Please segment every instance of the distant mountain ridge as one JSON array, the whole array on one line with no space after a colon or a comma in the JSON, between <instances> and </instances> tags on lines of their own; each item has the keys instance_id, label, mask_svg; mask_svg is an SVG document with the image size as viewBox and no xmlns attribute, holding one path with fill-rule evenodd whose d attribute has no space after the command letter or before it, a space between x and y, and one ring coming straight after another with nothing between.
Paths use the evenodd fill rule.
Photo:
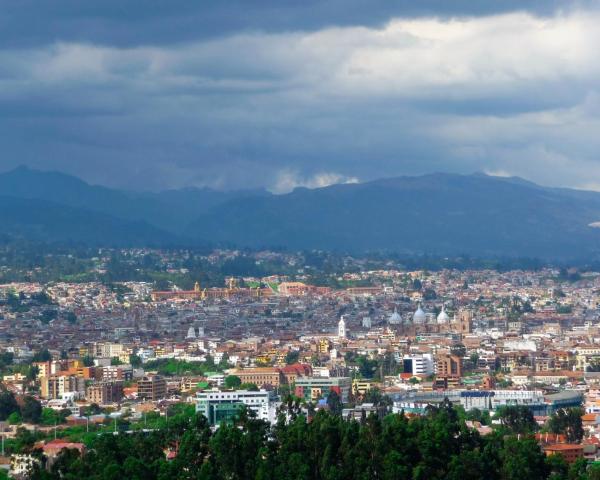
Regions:
<instances>
[{"instance_id":1,"label":"distant mountain ridge","mask_svg":"<svg viewBox=\"0 0 600 480\"><path fill-rule=\"evenodd\" d=\"M61 243L76 243L97 246L137 246L141 244L147 246L162 246L175 244L179 241L175 236L142 221L128 221L104 214L42 200L0 196L0 232L11 236L40 242Z\"/></svg>"},{"instance_id":2,"label":"distant mountain ridge","mask_svg":"<svg viewBox=\"0 0 600 480\"><path fill-rule=\"evenodd\" d=\"M167 190L159 193L145 192L141 193L119 190L101 186L90 185L79 178L59 172L34 170L24 166L20 166L13 170L0 174L0 195L31 199L45 200L77 208L81 208L132 221L143 221L174 234L180 234L186 227L190 221L211 208L226 201L247 196L269 195L266 191L256 190L225 192L204 188L189 188L178 190Z\"/></svg>"},{"instance_id":3,"label":"distant mountain ridge","mask_svg":"<svg viewBox=\"0 0 600 480\"><path fill-rule=\"evenodd\" d=\"M359 184L336 185L314 190L301 189L286 195L227 202L202 215L188 234L192 236L203 235L216 241L225 240L248 246L283 245L289 248L313 248L354 251L383 250L407 253L429 253L443 255L470 254L478 256L531 256L547 258L569 258L600 254L600 230L589 227L590 223L600 220L600 193L548 188L515 179L478 175L431 174L417 177L396 177Z\"/></svg>"},{"instance_id":4,"label":"distant mountain ridge","mask_svg":"<svg viewBox=\"0 0 600 480\"><path fill-rule=\"evenodd\" d=\"M464 175L440 173L411 177L388 178L359 184L343 184L316 189L299 188L287 194L274 195L262 190L223 192L207 189L188 189L151 193L137 193L90 185L75 177L56 172L42 172L21 167L0 175L0 232L43 236L52 241L72 240L91 243L153 245L199 245L223 243L256 248L279 246L291 249L321 249L354 252L383 250L408 254L456 255L465 253L475 256L527 256L552 259L600 258L600 229L589 226L600 221L600 193L562 188L546 188L516 177L496 177L483 174Z\"/></svg>"}]
</instances>

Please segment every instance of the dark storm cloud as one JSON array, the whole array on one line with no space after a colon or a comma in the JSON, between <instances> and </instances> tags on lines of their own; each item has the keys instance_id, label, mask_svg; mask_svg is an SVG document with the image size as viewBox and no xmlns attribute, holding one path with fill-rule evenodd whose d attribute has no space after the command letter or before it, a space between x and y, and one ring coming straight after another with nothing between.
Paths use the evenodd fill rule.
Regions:
<instances>
[{"instance_id":1,"label":"dark storm cloud","mask_svg":"<svg viewBox=\"0 0 600 480\"><path fill-rule=\"evenodd\" d=\"M303 2L5 2L0 13L0 164L2 170L24 163L36 168L65 170L93 182L127 188L156 189L195 185L228 188L264 186L282 192L299 185L316 186L396 175L443 171L518 174L543 183L600 188L588 179L600 174L597 158L600 109L596 45L600 42L597 26L600 16L594 2L572 3L563 11L564 2L442 2L330 0Z\"/></svg>"},{"instance_id":2,"label":"dark storm cloud","mask_svg":"<svg viewBox=\"0 0 600 480\"><path fill-rule=\"evenodd\" d=\"M0 5L0 44L15 47L41 45L57 41L82 42L124 46L169 44L223 36L246 31L283 32L301 30L314 30L334 26L350 26L354 25L377 26L384 24L392 17L485 15L515 11L528 11L543 15L551 14L558 8L568 9L593 3L593 1L567 2L559 0L505 0L499 1L477 0L292 0L205 0L196 2L187 0L112 0L92 1L70 0L1 0Z\"/></svg>"}]
</instances>

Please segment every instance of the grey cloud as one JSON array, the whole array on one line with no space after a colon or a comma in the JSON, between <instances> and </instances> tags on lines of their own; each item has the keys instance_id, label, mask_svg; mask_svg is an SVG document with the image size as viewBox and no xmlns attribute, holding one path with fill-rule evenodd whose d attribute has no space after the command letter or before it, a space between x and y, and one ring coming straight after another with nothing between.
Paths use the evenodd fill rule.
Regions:
<instances>
[{"instance_id":1,"label":"grey cloud","mask_svg":"<svg viewBox=\"0 0 600 480\"><path fill-rule=\"evenodd\" d=\"M9 47L37 46L60 41L94 43L123 46L172 44L192 41L202 38L218 38L242 31L288 32L298 30L317 30L325 27L359 25L380 26L393 17L483 15L520 10L548 16L558 9L581 8L596 4L598 0L582 0L575 2L566 2L559 0L507 0L499 1L477 0L293 0L283 2L279 0L207 0L196 2L184 0L130 0L126 2L118 0L89 1L71 0L55 1L51 0L0 0L0 44Z\"/></svg>"},{"instance_id":2,"label":"grey cloud","mask_svg":"<svg viewBox=\"0 0 600 480\"><path fill-rule=\"evenodd\" d=\"M440 18L391 19L397 12L376 8L356 26L350 12L342 21L326 15L317 22L318 11L340 5L336 1L315 3L316 13L295 16L305 1L282 11L263 1L249 18L226 20L219 36L205 32L200 21L195 32L150 35L159 28L153 2L144 14L134 19L135 2L121 8L110 2L104 7L75 5L69 12L62 3L51 13L43 2L40 9L66 28L51 41L43 29L26 42L17 36L0 49L0 167L9 168L24 163L38 168L66 170L93 182L128 188L153 189L208 185L223 188L264 186L280 191L299 185L318 186L331 182L440 171L470 172L478 170L516 174L548 184L588 185L589 174L600 173L600 163L596 162L598 117L596 52L598 11L592 9L556 14L539 6L550 2L531 2L524 6L548 17L521 13L502 16L475 16L490 12L488 5L505 2L446 2L429 5ZM199 12L188 7L161 11L164 28L181 29L181 17L195 18ZM118 25L113 36L98 27L106 22L131 26L130 37L120 36ZM215 18L233 12L220 4L204 13ZM411 9L405 1L403 13L408 17L428 11ZM97 25L75 35L74 28L88 23ZM470 13L470 18L448 19L444 15ZM264 13L265 28L258 27L258 10ZM134 39L134 33L144 25L150 29ZM16 15L14 6L1 19Z\"/></svg>"}]
</instances>

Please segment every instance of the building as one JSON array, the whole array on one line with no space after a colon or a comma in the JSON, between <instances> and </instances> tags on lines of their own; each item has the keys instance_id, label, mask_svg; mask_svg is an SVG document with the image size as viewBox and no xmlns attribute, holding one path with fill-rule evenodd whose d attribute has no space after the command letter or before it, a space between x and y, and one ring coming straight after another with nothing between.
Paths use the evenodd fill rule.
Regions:
<instances>
[{"instance_id":1,"label":"building","mask_svg":"<svg viewBox=\"0 0 600 480\"><path fill-rule=\"evenodd\" d=\"M330 392L335 391L338 395L343 403L348 402L351 389L351 381L350 377L301 377L296 379L295 388L295 394L299 397L303 398L308 401L315 401L328 396Z\"/></svg>"},{"instance_id":2,"label":"building","mask_svg":"<svg viewBox=\"0 0 600 480\"><path fill-rule=\"evenodd\" d=\"M61 399L69 392L74 392L78 396L83 396L85 393L85 378L73 375L51 375L40 378L41 392L41 397L45 399Z\"/></svg>"},{"instance_id":3,"label":"building","mask_svg":"<svg viewBox=\"0 0 600 480\"><path fill-rule=\"evenodd\" d=\"M436 377L443 378L460 378L462 375L462 359L456 355L448 354L442 354L437 357L435 363L435 371Z\"/></svg>"},{"instance_id":4,"label":"building","mask_svg":"<svg viewBox=\"0 0 600 480\"><path fill-rule=\"evenodd\" d=\"M459 330L461 334L467 334L471 333L472 329L473 317L473 312L470 310L462 310L459 312L458 323Z\"/></svg>"},{"instance_id":5,"label":"building","mask_svg":"<svg viewBox=\"0 0 600 480\"><path fill-rule=\"evenodd\" d=\"M293 385L298 377L311 376L313 371L311 365L308 364L296 363L297 364L287 365L281 368L281 373L283 374L285 381L288 385Z\"/></svg>"},{"instance_id":6,"label":"building","mask_svg":"<svg viewBox=\"0 0 600 480\"><path fill-rule=\"evenodd\" d=\"M301 282L283 282L278 285L278 294L286 296L304 296L309 292L310 288L309 286Z\"/></svg>"},{"instance_id":7,"label":"building","mask_svg":"<svg viewBox=\"0 0 600 480\"><path fill-rule=\"evenodd\" d=\"M224 422L229 423L237 416L239 412L244 406L255 413L258 419L269 421L275 420L275 396L273 392L264 390L254 391L243 390L231 391L218 391L197 392L196 396L196 412L201 413L208 419L210 425L215 426L219 425Z\"/></svg>"},{"instance_id":8,"label":"building","mask_svg":"<svg viewBox=\"0 0 600 480\"><path fill-rule=\"evenodd\" d=\"M285 382L285 378L280 369L273 367L259 367L255 368L250 368L235 371L231 374L239 377L243 383L252 383L258 386L269 385L276 387Z\"/></svg>"},{"instance_id":9,"label":"building","mask_svg":"<svg viewBox=\"0 0 600 480\"><path fill-rule=\"evenodd\" d=\"M354 379L352 382L352 390L353 394L358 395L365 395L368 391L372 389L373 385L373 382L369 380L364 380Z\"/></svg>"},{"instance_id":10,"label":"building","mask_svg":"<svg viewBox=\"0 0 600 480\"><path fill-rule=\"evenodd\" d=\"M410 355L405 355L403 358L403 369L404 373L410 373L414 375L423 375L427 376L434 373L434 362L432 354L414 354Z\"/></svg>"},{"instance_id":11,"label":"building","mask_svg":"<svg viewBox=\"0 0 600 480\"><path fill-rule=\"evenodd\" d=\"M324 338L323 338L318 341L316 345L316 349L317 353L320 353L325 354L329 352L331 348L331 343L328 339Z\"/></svg>"},{"instance_id":12,"label":"building","mask_svg":"<svg viewBox=\"0 0 600 480\"><path fill-rule=\"evenodd\" d=\"M145 376L138 381L138 398L149 400L156 400L164 398L167 390L166 381L162 376L156 375L151 375L149 376Z\"/></svg>"},{"instance_id":13,"label":"building","mask_svg":"<svg viewBox=\"0 0 600 480\"><path fill-rule=\"evenodd\" d=\"M84 443L74 442L69 442L62 439L55 439L48 442L43 445L42 449L48 460L49 466L53 463L63 450L64 449L70 449L77 450L80 455L84 453L86 449Z\"/></svg>"},{"instance_id":14,"label":"building","mask_svg":"<svg viewBox=\"0 0 600 480\"><path fill-rule=\"evenodd\" d=\"M342 414L342 418L349 420L363 421L372 414L376 416L381 419L387 414L387 407L382 405L375 405L371 403L363 403L362 405L358 405L352 408L343 409Z\"/></svg>"},{"instance_id":15,"label":"building","mask_svg":"<svg viewBox=\"0 0 600 480\"><path fill-rule=\"evenodd\" d=\"M339 321L338 324L338 337L341 339L345 339L347 336L346 324L345 321L344 316L341 316Z\"/></svg>"},{"instance_id":16,"label":"building","mask_svg":"<svg viewBox=\"0 0 600 480\"><path fill-rule=\"evenodd\" d=\"M123 397L123 381L117 381L111 382L107 381L103 381L90 386L86 389L86 398L89 402L99 404L97 405L102 405L110 403L117 403L121 401Z\"/></svg>"},{"instance_id":17,"label":"building","mask_svg":"<svg viewBox=\"0 0 600 480\"><path fill-rule=\"evenodd\" d=\"M474 409L494 411L503 406L512 405L526 406L535 416L548 416L560 409L581 406L583 398L582 393L578 391L564 391L554 394L544 395L543 390L477 390L454 389L447 390L408 392L393 395L395 413L402 411L414 413L423 413L428 405L435 405L441 403L446 399L457 405L459 404L467 411Z\"/></svg>"},{"instance_id":18,"label":"building","mask_svg":"<svg viewBox=\"0 0 600 480\"><path fill-rule=\"evenodd\" d=\"M548 456L555 454L560 454L564 459L567 463L571 464L584 456L584 449L583 445L577 444L568 444L564 443L562 444L558 444L548 445L543 447L544 453Z\"/></svg>"},{"instance_id":19,"label":"building","mask_svg":"<svg viewBox=\"0 0 600 480\"><path fill-rule=\"evenodd\" d=\"M120 380L127 381L132 380L133 376L133 369L131 365L111 365L107 366L99 367L96 369L101 372L100 377L103 380Z\"/></svg>"}]
</instances>

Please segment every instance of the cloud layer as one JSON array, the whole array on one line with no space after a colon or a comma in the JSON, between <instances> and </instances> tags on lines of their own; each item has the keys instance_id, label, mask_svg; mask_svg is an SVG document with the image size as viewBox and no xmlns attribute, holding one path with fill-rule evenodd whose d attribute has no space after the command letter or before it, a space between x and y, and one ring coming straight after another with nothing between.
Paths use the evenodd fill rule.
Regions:
<instances>
[{"instance_id":1,"label":"cloud layer","mask_svg":"<svg viewBox=\"0 0 600 480\"><path fill-rule=\"evenodd\" d=\"M207 185L219 188L266 187L281 193L297 186L317 187L333 183L436 171L472 172L477 170L522 176L545 184L600 188L600 161L597 157L600 104L596 47L600 42L600 11L594 2L581 3L568 11L544 10L534 1L526 11L444 11L441 3L427 11L386 12L361 23L351 17L339 22L319 22L306 15L294 26L285 14L265 7L272 17L271 24L224 25L222 35L187 31L186 36L163 33L152 39L111 38L99 25L105 26L108 19L95 20L91 35L74 35L83 20L78 17L62 37L39 36L26 42L16 32L0 51L0 143L3 153L0 169L25 163L38 168L66 170L96 183L139 189L152 189ZM155 18L133 20L114 11L111 22L154 25ZM167 15L165 26L183 21L180 16L170 22ZM55 17L54 22L65 22L64 13Z\"/></svg>"}]
</instances>

